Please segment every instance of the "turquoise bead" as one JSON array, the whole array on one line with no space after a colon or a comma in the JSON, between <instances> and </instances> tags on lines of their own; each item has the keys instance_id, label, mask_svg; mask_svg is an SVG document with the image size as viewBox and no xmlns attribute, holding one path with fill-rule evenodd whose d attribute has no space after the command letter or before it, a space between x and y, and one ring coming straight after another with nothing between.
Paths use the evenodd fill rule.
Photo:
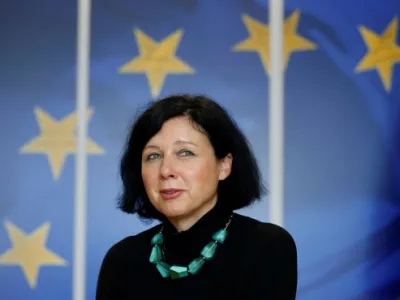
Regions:
<instances>
[{"instance_id":1,"label":"turquoise bead","mask_svg":"<svg viewBox=\"0 0 400 300\"><path fill-rule=\"evenodd\" d=\"M161 249L158 245L154 245L152 249L149 261L152 263L156 263L160 261L161 261L162 257Z\"/></svg>"},{"instance_id":2,"label":"turquoise bead","mask_svg":"<svg viewBox=\"0 0 400 300\"><path fill-rule=\"evenodd\" d=\"M213 242L210 242L205 246L201 252L201 255L207 260L208 260L212 259L215 253L217 247L217 243Z\"/></svg>"},{"instance_id":3,"label":"turquoise bead","mask_svg":"<svg viewBox=\"0 0 400 300\"><path fill-rule=\"evenodd\" d=\"M218 231L211 237L214 239L214 240L222 244L226 239L227 235L227 231L223 229L222 229Z\"/></svg>"},{"instance_id":4,"label":"turquoise bead","mask_svg":"<svg viewBox=\"0 0 400 300\"><path fill-rule=\"evenodd\" d=\"M179 266L171 266L169 271L172 279L176 279L186 277L188 274L188 269L187 267Z\"/></svg>"},{"instance_id":5,"label":"turquoise bead","mask_svg":"<svg viewBox=\"0 0 400 300\"><path fill-rule=\"evenodd\" d=\"M205 262L204 258L201 257L194 260L188 265L189 271L192 274L197 274L204 264Z\"/></svg>"},{"instance_id":6,"label":"turquoise bead","mask_svg":"<svg viewBox=\"0 0 400 300\"><path fill-rule=\"evenodd\" d=\"M169 265L164 262L160 261L156 263L156 267L163 278L165 278L169 277L170 273L169 271L170 267Z\"/></svg>"},{"instance_id":7,"label":"turquoise bead","mask_svg":"<svg viewBox=\"0 0 400 300\"><path fill-rule=\"evenodd\" d=\"M186 266L175 265L171 266L162 260L163 258L163 252L162 247L164 240L162 232L158 232L152 237L151 242L152 247L150 256L149 261L154 264L159 272L163 278L168 278L177 279L186 277L190 275L194 275L200 272L206 261L210 260L215 256L216 250L219 244L223 244L227 237L228 232L226 230L230 223L230 219L225 228L219 230L212 235L212 241L207 244L201 251L201 256L193 260Z\"/></svg>"},{"instance_id":8,"label":"turquoise bead","mask_svg":"<svg viewBox=\"0 0 400 300\"><path fill-rule=\"evenodd\" d=\"M158 233L152 238L151 243L153 245L161 245L163 242L163 236L161 232Z\"/></svg>"}]
</instances>

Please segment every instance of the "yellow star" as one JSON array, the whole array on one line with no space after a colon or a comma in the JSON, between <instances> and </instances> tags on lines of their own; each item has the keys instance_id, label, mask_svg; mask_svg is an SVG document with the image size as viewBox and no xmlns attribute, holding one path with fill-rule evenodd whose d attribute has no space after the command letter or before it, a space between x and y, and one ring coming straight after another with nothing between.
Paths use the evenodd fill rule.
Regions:
<instances>
[{"instance_id":1,"label":"yellow star","mask_svg":"<svg viewBox=\"0 0 400 300\"><path fill-rule=\"evenodd\" d=\"M19 150L23 153L35 153L33 154L43 153L47 155L54 179L58 179L66 158L68 154L76 153L77 143L75 133L77 122L76 113L72 113L60 121L57 121L51 117L48 113L39 108L35 108L34 112L40 128L40 134L22 146ZM91 139L88 139L87 152L93 154L100 154L105 151ZM88 118L90 118L92 114L92 109L88 113Z\"/></svg>"},{"instance_id":2,"label":"yellow star","mask_svg":"<svg viewBox=\"0 0 400 300\"><path fill-rule=\"evenodd\" d=\"M396 44L398 28L398 19L396 16L387 27L381 36L368 29L363 26L359 26L359 30L363 38L368 50L364 57L361 60L356 67L356 72L360 72L370 70L376 68L387 92L391 91L392 85L392 76L394 63L395 64L400 62L400 47Z\"/></svg>"},{"instance_id":3,"label":"yellow star","mask_svg":"<svg viewBox=\"0 0 400 300\"><path fill-rule=\"evenodd\" d=\"M159 42L154 41L153 39L138 29L134 30L134 34L138 44L139 51L139 55L134 58L122 66L119 70L122 73L145 73L150 86L152 96L155 97L159 95L165 80L165 78L168 73L179 74L187 73L192 75L195 71L187 64L176 56L176 52L182 36L183 32L181 29L176 31Z\"/></svg>"},{"instance_id":4,"label":"yellow star","mask_svg":"<svg viewBox=\"0 0 400 300\"><path fill-rule=\"evenodd\" d=\"M0 256L0 265L19 265L22 269L30 287L36 289L40 267L45 265L60 266L66 266L67 262L62 258L53 252L47 249L45 245L50 228L50 224L47 222L34 231L30 234L25 233L19 229L9 221L4 221L13 247Z\"/></svg>"},{"instance_id":5,"label":"yellow star","mask_svg":"<svg viewBox=\"0 0 400 300\"><path fill-rule=\"evenodd\" d=\"M245 25L249 33L249 37L245 40L233 46L235 51L252 51L258 53L263 64L266 73L268 73L270 68L269 63L270 59L269 46L269 30L268 25L258 21L249 16L245 15L242 18ZM297 34L297 29L299 21L300 12L296 10L284 21L284 33L283 50L284 68L286 71L289 60L293 52L296 52L309 50L313 50L317 48L316 44Z\"/></svg>"}]
</instances>

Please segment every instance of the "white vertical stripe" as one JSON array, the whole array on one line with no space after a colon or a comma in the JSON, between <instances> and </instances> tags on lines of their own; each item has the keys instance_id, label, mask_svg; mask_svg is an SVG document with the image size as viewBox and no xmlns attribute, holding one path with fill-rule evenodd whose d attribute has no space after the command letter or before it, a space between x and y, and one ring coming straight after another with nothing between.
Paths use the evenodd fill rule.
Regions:
<instances>
[{"instance_id":1,"label":"white vertical stripe","mask_svg":"<svg viewBox=\"0 0 400 300\"><path fill-rule=\"evenodd\" d=\"M73 300L86 300L86 195L87 157L87 115L89 91L90 28L91 0L78 0L77 51L77 80L76 84L77 126L77 147L76 162L75 185L74 240L73 275Z\"/></svg>"},{"instance_id":2,"label":"white vertical stripe","mask_svg":"<svg viewBox=\"0 0 400 300\"><path fill-rule=\"evenodd\" d=\"M283 54L283 38L284 8L284 0L269 0L269 24L270 66L269 89L269 170L270 174L269 178L270 186L270 221L280 226L284 226L284 77Z\"/></svg>"}]
</instances>

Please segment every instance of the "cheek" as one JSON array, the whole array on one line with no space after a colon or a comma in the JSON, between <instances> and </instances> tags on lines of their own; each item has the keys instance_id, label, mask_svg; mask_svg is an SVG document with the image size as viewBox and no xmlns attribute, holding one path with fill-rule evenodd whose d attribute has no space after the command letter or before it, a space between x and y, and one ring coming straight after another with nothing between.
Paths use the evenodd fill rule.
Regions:
<instances>
[{"instance_id":1,"label":"cheek","mask_svg":"<svg viewBox=\"0 0 400 300\"><path fill-rule=\"evenodd\" d=\"M150 189L153 187L154 187L155 182L155 178L154 171L150 169L152 168L146 167L142 167L142 174L141 172L143 183L145 186L146 190Z\"/></svg>"},{"instance_id":2,"label":"cheek","mask_svg":"<svg viewBox=\"0 0 400 300\"><path fill-rule=\"evenodd\" d=\"M215 164L207 163L202 163L204 164L200 164L195 167L191 168L190 169L187 174L188 174L188 178L194 182L195 184L198 183L199 185L203 185L205 183L210 184L217 180L218 180L218 175L217 170Z\"/></svg>"}]
</instances>

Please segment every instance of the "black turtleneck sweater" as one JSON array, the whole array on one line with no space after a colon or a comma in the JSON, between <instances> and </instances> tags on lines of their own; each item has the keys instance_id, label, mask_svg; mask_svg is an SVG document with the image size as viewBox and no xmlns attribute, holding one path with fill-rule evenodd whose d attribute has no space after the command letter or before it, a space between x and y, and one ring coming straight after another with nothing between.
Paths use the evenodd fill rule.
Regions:
<instances>
[{"instance_id":1,"label":"black turtleneck sweater","mask_svg":"<svg viewBox=\"0 0 400 300\"><path fill-rule=\"evenodd\" d=\"M161 224L134 236L127 237L110 248L105 257L100 270L97 289L96 300L114 300L187 299L237 299L292 300L296 298L297 280L297 253L294 241L290 234L282 228L269 223L264 223L248 217L234 213L231 223L227 230L228 236L224 244L218 246L214 258L206 262L198 274L179 279L163 278L154 265L149 262L152 245L150 240L161 228ZM192 260L198 257L204 246L212 240L212 235L219 229L224 227L231 214L216 207L204 216L188 230L178 233L170 223L164 224L165 261L169 264L188 265Z\"/></svg>"}]
</instances>

